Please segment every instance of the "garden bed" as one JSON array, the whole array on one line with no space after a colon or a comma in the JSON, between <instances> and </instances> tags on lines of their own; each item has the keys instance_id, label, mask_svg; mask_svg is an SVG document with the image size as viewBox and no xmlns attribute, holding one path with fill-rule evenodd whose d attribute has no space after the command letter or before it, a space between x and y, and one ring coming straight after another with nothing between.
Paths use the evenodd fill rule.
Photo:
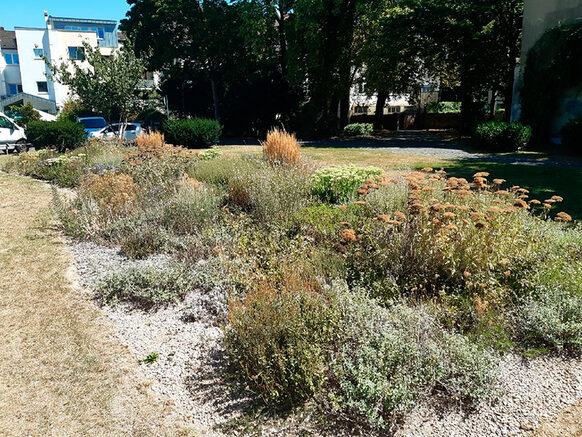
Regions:
<instances>
[{"instance_id":1,"label":"garden bed","mask_svg":"<svg viewBox=\"0 0 582 437\"><path fill-rule=\"evenodd\" d=\"M9 164L8 169L74 187L74 196L54 195L63 230L72 238L71 247L83 284L105 310L159 393L172 397L179 412L202 428L224 433L243 432L277 433L368 434L436 435L450 432L506 435L524 433L580 397L582 333L582 234L570 215L560 209L563 199L555 193L535 200L527 188L516 186L481 169L468 179L449 177L443 169L388 173L383 167L347 165L320 167L304 160L296 140L284 132L270 132L262 155L222 158L216 150L199 153L165 145L160 135L139 137L137 148L127 149L97 143L61 156L45 152L25 154Z\"/></svg>"}]
</instances>

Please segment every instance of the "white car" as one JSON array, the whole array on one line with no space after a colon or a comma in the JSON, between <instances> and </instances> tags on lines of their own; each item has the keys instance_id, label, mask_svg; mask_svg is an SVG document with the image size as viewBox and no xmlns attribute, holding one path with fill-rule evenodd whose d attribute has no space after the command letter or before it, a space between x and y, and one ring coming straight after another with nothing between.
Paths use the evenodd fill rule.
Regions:
<instances>
[{"instance_id":1,"label":"white car","mask_svg":"<svg viewBox=\"0 0 582 437\"><path fill-rule=\"evenodd\" d=\"M119 138L120 130L123 125L122 123L114 123L110 125L90 134L90 138ZM123 137L124 141L135 141L137 136L138 135L144 133L140 123L130 122L132 123L127 123Z\"/></svg>"},{"instance_id":2,"label":"white car","mask_svg":"<svg viewBox=\"0 0 582 437\"><path fill-rule=\"evenodd\" d=\"M19 126L11 119L4 114L0 112L0 150L4 150L7 154L11 150L20 152L28 150L28 146L29 144L26 137L24 129Z\"/></svg>"}]
</instances>

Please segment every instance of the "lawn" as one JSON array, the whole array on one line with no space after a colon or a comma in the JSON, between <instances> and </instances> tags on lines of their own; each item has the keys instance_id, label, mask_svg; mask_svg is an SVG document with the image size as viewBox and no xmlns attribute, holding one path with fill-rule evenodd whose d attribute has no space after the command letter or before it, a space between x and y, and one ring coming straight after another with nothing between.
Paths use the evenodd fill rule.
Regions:
<instances>
[{"instance_id":1,"label":"lawn","mask_svg":"<svg viewBox=\"0 0 582 437\"><path fill-rule=\"evenodd\" d=\"M115 338L110 326L105 322L93 302L86 299L73 286L69 257L65 251L61 235L55 231L55 218L50 209L51 187L32 179L0 173L0 207L3 223L0 233L1 248L0 253L0 281L2 288L0 295L0 327L4 357L0 362L0 434L5 435L184 435L172 420L164 417L167 413L154 399L146 385L136 374L137 364Z\"/></svg>"}]
</instances>

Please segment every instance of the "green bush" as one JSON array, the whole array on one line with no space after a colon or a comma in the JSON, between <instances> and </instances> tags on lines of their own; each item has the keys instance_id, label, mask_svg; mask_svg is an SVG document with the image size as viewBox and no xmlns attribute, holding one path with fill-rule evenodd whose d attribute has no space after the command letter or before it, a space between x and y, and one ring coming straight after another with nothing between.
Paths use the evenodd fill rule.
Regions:
<instances>
[{"instance_id":1,"label":"green bush","mask_svg":"<svg viewBox=\"0 0 582 437\"><path fill-rule=\"evenodd\" d=\"M28 139L35 148L55 148L58 152L63 152L68 149L72 150L83 145L87 139L87 135L82 124L68 121L55 121L51 122L39 121L29 123L26 129L26 134Z\"/></svg>"},{"instance_id":2,"label":"green bush","mask_svg":"<svg viewBox=\"0 0 582 437\"><path fill-rule=\"evenodd\" d=\"M373 124L367 123L353 123L348 125L344 127L343 131L345 135L350 136L368 136L372 134L373 130Z\"/></svg>"},{"instance_id":3,"label":"green bush","mask_svg":"<svg viewBox=\"0 0 582 437\"><path fill-rule=\"evenodd\" d=\"M567 122L564 126L561 131L562 139L562 144L566 146L571 149L571 151L578 153L582 153L582 118L577 119L572 119Z\"/></svg>"},{"instance_id":4,"label":"green bush","mask_svg":"<svg viewBox=\"0 0 582 437\"><path fill-rule=\"evenodd\" d=\"M559 288L545 289L536 296L528 297L519 311L517 322L517 330L527 345L547 347L558 350L565 349L578 353L582 352L582 295L571 294Z\"/></svg>"},{"instance_id":5,"label":"green bush","mask_svg":"<svg viewBox=\"0 0 582 437\"><path fill-rule=\"evenodd\" d=\"M145 267L133 267L117 272L110 273L101 280L96 288L97 295L106 303L113 304L120 302L129 302L146 307L167 303L177 302L184 298L188 292L192 290L193 284L188 271L183 265L179 265L161 269L153 266Z\"/></svg>"},{"instance_id":6,"label":"green bush","mask_svg":"<svg viewBox=\"0 0 582 437\"><path fill-rule=\"evenodd\" d=\"M359 187L369 178L373 178L384 173L381 169L374 167L360 167L353 165L337 165L323 168L316 171L312 177L312 193L321 198L321 200L334 203L348 201L356 194Z\"/></svg>"},{"instance_id":7,"label":"green bush","mask_svg":"<svg viewBox=\"0 0 582 437\"><path fill-rule=\"evenodd\" d=\"M461 113L461 102L454 102L450 101L448 102L431 102L427 104L426 109L428 113Z\"/></svg>"},{"instance_id":8,"label":"green bush","mask_svg":"<svg viewBox=\"0 0 582 437\"><path fill-rule=\"evenodd\" d=\"M171 144L178 146L183 146L189 148L210 148L219 141L222 129L219 121L207 119L195 118L193 119L184 119L178 120L174 119L164 122L163 129L166 141Z\"/></svg>"},{"instance_id":9,"label":"green bush","mask_svg":"<svg viewBox=\"0 0 582 437\"><path fill-rule=\"evenodd\" d=\"M475 132L474 139L478 147L491 152L508 152L521 150L526 148L531 138L532 132L532 128L518 123L511 123L495 121L491 121L478 125Z\"/></svg>"},{"instance_id":10,"label":"green bush","mask_svg":"<svg viewBox=\"0 0 582 437\"><path fill-rule=\"evenodd\" d=\"M397 303L385 309L361 291L348 289L345 283L337 282L332 289L339 319L339 328L335 334L337 353L330 361L330 371L327 398L328 405L337 412L373 427L382 429L393 423L422 398L436 392L458 402L472 405L491 395L495 377L495 357L471 343L466 337L444 330L423 306L411 307Z\"/></svg>"}]
</instances>

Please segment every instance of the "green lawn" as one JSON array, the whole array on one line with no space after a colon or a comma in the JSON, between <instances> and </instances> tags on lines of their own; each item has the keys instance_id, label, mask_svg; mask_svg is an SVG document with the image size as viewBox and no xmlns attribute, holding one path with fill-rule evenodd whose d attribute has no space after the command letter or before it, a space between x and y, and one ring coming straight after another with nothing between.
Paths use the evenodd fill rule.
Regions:
<instances>
[{"instance_id":1,"label":"green lawn","mask_svg":"<svg viewBox=\"0 0 582 437\"><path fill-rule=\"evenodd\" d=\"M492 177L505 179L512 185L518 185L531 190L530 197L538 199L542 201L556 194L564 197L564 202L556 207L556 210L566 211L578 220L582 220L582 167L539 166L524 164L517 164L493 162L485 160L462 160L452 161L446 165L446 170L453 176L470 178L477 171L488 171Z\"/></svg>"}]
</instances>

